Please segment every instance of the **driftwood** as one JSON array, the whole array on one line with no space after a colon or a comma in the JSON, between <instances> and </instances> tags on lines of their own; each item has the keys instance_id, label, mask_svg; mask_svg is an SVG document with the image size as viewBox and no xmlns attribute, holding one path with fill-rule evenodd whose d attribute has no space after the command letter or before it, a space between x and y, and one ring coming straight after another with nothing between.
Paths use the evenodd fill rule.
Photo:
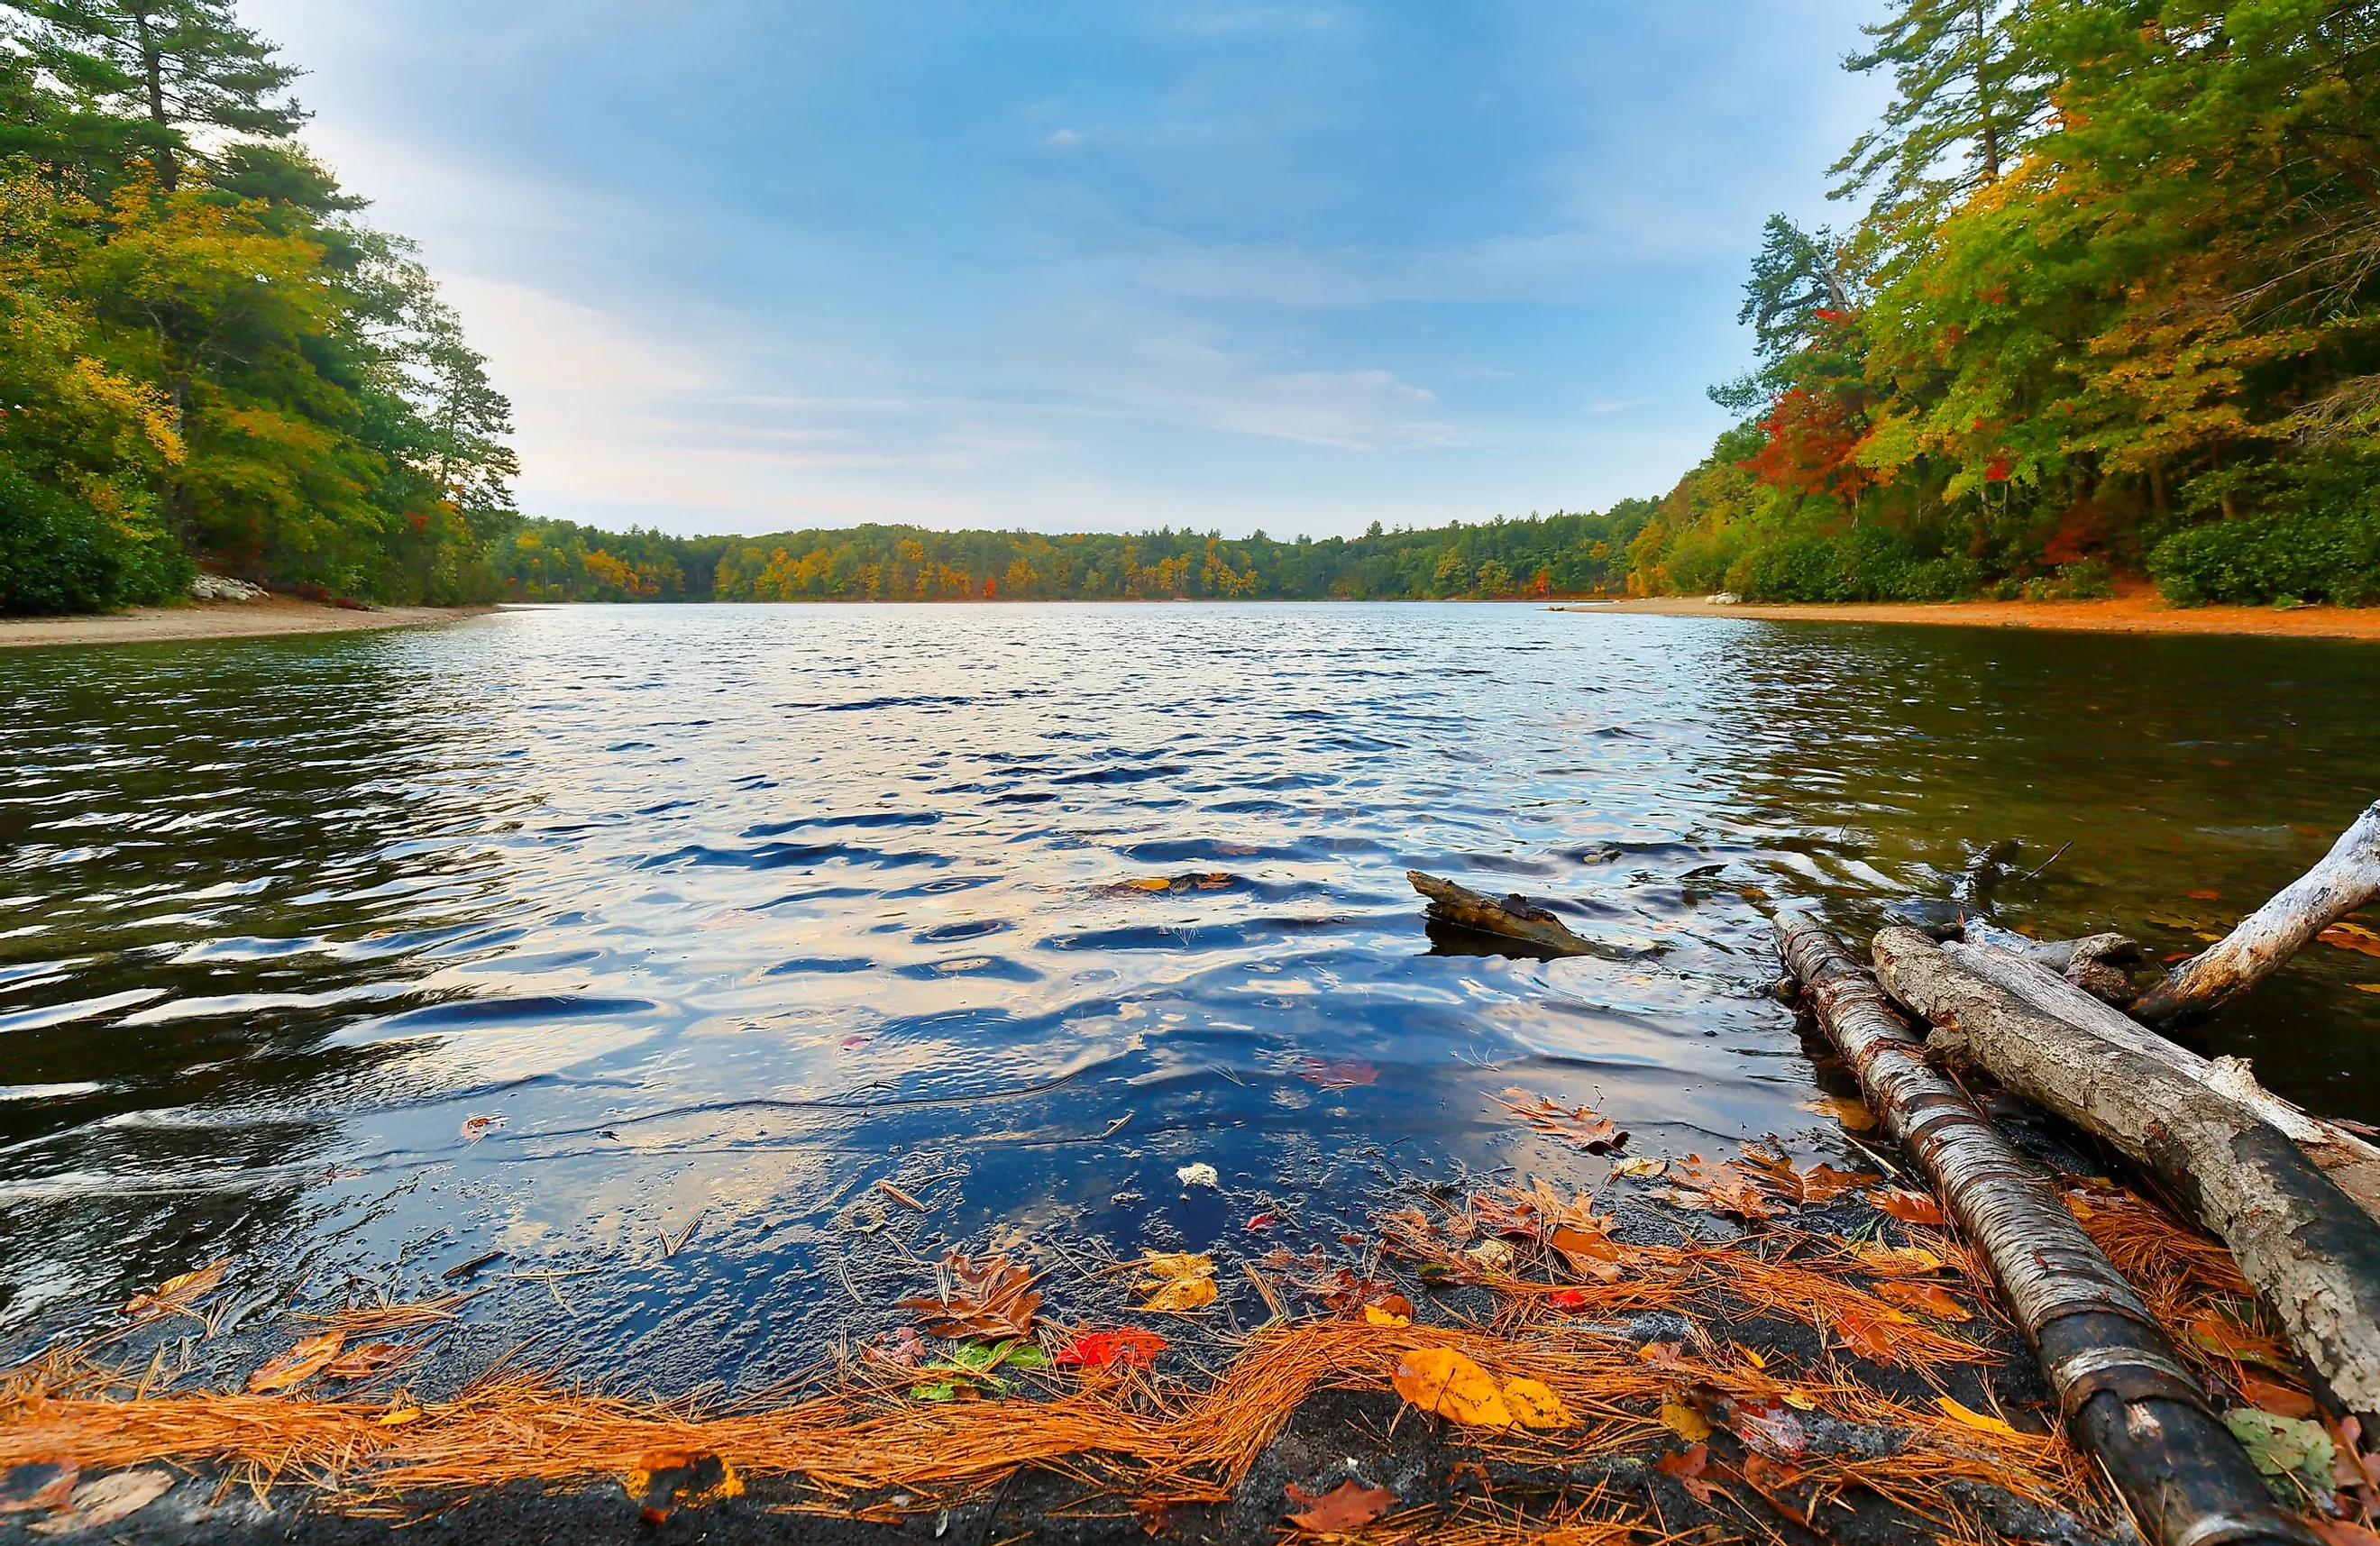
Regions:
<instances>
[{"instance_id":1,"label":"driftwood","mask_svg":"<svg viewBox=\"0 0 2380 1546\"><path fill-rule=\"evenodd\" d=\"M1427 916L1433 920L1480 933L1525 943L1543 954L1564 956L1609 954L1608 947L1599 947L1567 928L1554 915L1515 894L1499 901L1446 880L1411 870L1406 876L1415 890L1429 899Z\"/></svg>"},{"instance_id":2,"label":"driftwood","mask_svg":"<svg viewBox=\"0 0 2380 1546\"><path fill-rule=\"evenodd\" d=\"M2310 1541L2304 1528L2276 1507L2239 1442L2206 1407L2204 1395L2146 1307L2046 1185L1957 1086L1925 1061L1925 1047L1870 977L1823 928L1803 914L1783 910L1776 919L1780 954L1816 1018L1855 1071L1866 1102L1930 1181L1948 1211L1982 1255L2041 1363L2074 1438L2101 1459L2153 1540L2168 1546L2216 1542Z\"/></svg>"},{"instance_id":3,"label":"driftwood","mask_svg":"<svg viewBox=\"0 0 2380 1546\"><path fill-rule=\"evenodd\" d=\"M2225 939L2174 967L2162 982L2131 1006L2135 1017L2154 1026L2180 1025L2205 1017L2278 968L2321 931L2350 913L2380 900L2380 802L2374 803L2347 830L2322 861L2238 924Z\"/></svg>"},{"instance_id":4,"label":"driftwood","mask_svg":"<svg viewBox=\"0 0 2380 1546\"><path fill-rule=\"evenodd\" d=\"M1916 930L1887 929L1873 942L1878 976L1890 995L1935 1027L1934 1044L1989 1071L2007 1087L2099 1137L2173 1188L2228 1245L2243 1273L2273 1308L2301 1355L2349 1408L2360 1414L2380 1412L2380 1228L2281 1132L2241 1103L2179 1073L2162 1059L2111 1041L2045 1011L1963 964Z\"/></svg>"},{"instance_id":5,"label":"driftwood","mask_svg":"<svg viewBox=\"0 0 2380 1546\"><path fill-rule=\"evenodd\" d=\"M2209 1060L2170 1041L2075 986L2071 968L2061 978L2037 958L1977 940L1971 927L1968 942L1945 943L1944 952L1965 968L2011 992L2042 1011L2124 1049L2162 1063L2172 1071L2241 1104L2291 1139L2375 1221L2380 1221L2380 1149L2337 1125L2313 1116L2261 1087L2246 1061L2229 1056Z\"/></svg>"}]
</instances>

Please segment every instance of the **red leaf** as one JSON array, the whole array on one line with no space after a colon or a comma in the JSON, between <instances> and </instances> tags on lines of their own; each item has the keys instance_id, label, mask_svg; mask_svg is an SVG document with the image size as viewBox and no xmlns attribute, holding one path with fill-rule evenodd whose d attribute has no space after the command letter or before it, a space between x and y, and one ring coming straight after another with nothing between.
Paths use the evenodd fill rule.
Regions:
<instances>
[{"instance_id":1,"label":"red leaf","mask_svg":"<svg viewBox=\"0 0 2380 1546\"><path fill-rule=\"evenodd\" d=\"M1705 1478L1709 1469L1707 1445L1696 1443L1682 1453L1669 1455L1656 1462L1656 1469L1675 1479L1697 1502L1706 1505L1711 1504L1714 1494L1723 1493L1724 1490Z\"/></svg>"},{"instance_id":2,"label":"red leaf","mask_svg":"<svg viewBox=\"0 0 2380 1546\"><path fill-rule=\"evenodd\" d=\"M1317 1533L1336 1533L1355 1530L1377 1520L1399 1503L1397 1496L1385 1488L1366 1488L1351 1478L1319 1497L1306 1492L1293 1482L1284 1489L1289 1501L1305 1506L1303 1511L1287 1515L1290 1521L1305 1530Z\"/></svg>"},{"instance_id":3,"label":"red leaf","mask_svg":"<svg viewBox=\"0 0 2380 1546\"><path fill-rule=\"evenodd\" d=\"M1135 1368L1147 1368L1169 1345L1162 1337L1142 1329L1128 1327L1081 1333L1055 1355L1054 1361L1062 1366L1103 1369L1118 1364Z\"/></svg>"},{"instance_id":4,"label":"red leaf","mask_svg":"<svg viewBox=\"0 0 2380 1546\"><path fill-rule=\"evenodd\" d=\"M1940 1206L1931 1195L1905 1188L1876 1188L1869 1193L1870 1202L1881 1211L1904 1223L1927 1225L1942 1225L1946 1221Z\"/></svg>"}]
</instances>

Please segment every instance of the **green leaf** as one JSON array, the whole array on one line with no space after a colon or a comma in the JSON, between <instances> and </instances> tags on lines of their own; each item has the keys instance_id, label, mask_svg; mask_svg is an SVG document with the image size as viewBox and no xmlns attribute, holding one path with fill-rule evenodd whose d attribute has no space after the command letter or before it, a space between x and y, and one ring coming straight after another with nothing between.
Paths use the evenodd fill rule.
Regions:
<instances>
[{"instance_id":1,"label":"green leaf","mask_svg":"<svg viewBox=\"0 0 2380 1546\"><path fill-rule=\"evenodd\" d=\"M2243 1445L2259 1471L2270 1479L2295 1480L2317 1496L2332 1491L2336 1450L2328 1434L2318 1422L2286 1418L2259 1409L2242 1407L2224 1415L2226 1425Z\"/></svg>"},{"instance_id":2,"label":"green leaf","mask_svg":"<svg viewBox=\"0 0 2380 1546\"><path fill-rule=\"evenodd\" d=\"M959 1382L945 1381L940 1382L913 1386L909 1394L913 1399L925 1402L946 1403L957 1399L963 1387Z\"/></svg>"}]
</instances>

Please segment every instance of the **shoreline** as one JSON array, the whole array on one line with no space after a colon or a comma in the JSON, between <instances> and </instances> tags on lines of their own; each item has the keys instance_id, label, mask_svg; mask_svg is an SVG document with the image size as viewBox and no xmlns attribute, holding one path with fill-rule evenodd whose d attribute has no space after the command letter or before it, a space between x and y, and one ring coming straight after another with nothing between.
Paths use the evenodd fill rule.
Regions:
<instances>
[{"instance_id":1,"label":"shoreline","mask_svg":"<svg viewBox=\"0 0 2380 1546\"><path fill-rule=\"evenodd\" d=\"M280 597L249 602L197 602L171 607L138 607L120 612L60 616L0 618L0 649L273 637L365 631L431 625L494 613L495 607L395 607L369 610L338 607Z\"/></svg>"},{"instance_id":2,"label":"shoreline","mask_svg":"<svg viewBox=\"0 0 2380 1546\"><path fill-rule=\"evenodd\" d=\"M1765 621L1889 624L2030 628L2063 631L2183 635L2239 635L2380 640L2380 608L2346 608L2323 604L2287 611L2235 604L2178 609L2147 592L2091 601L1727 604L1683 597L1641 598L1607 603L1555 603L1548 610L1577 613L1750 619Z\"/></svg>"}]
</instances>

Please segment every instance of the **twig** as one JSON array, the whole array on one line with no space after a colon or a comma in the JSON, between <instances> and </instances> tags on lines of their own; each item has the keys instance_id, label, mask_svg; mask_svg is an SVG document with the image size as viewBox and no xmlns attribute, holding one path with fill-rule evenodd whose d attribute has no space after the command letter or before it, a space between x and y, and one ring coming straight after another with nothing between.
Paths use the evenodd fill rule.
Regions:
<instances>
[{"instance_id":1,"label":"twig","mask_svg":"<svg viewBox=\"0 0 2380 1546\"><path fill-rule=\"evenodd\" d=\"M2021 884L2034 880L2049 868L2073 846L2073 842L2070 840L2052 854L2050 858L2034 870L2020 877L2017 883Z\"/></svg>"},{"instance_id":2,"label":"twig","mask_svg":"<svg viewBox=\"0 0 2380 1546\"><path fill-rule=\"evenodd\" d=\"M887 1178L879 1178L873 1184L874 1187L896 1202L915 1211L921 1213L929 1211L926 1205Z\"/></svg>"}]
</instances>

